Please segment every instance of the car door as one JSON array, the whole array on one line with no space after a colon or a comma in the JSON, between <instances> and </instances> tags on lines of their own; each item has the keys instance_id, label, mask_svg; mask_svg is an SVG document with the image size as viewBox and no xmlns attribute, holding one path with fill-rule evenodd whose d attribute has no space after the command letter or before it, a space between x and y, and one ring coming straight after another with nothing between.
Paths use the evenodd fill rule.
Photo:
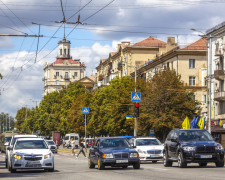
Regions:
<instances>
[{"instance_id":1,"label":"car door","mask_svg":"<svg viewBox=\"0 0 225 180\"><path fill-rule=\"evenodd\" d=\"M167 148L168 157L171 157L172 153L171 155L171 139L173 132L173 130L172 130L167 137L165 144L166 150Z\"/></svg>"},{"instance_id":2,"label":"car door","mask_svg":"<svg viewBox=\"0 0 225 180\"><path fill-rule=\"evenodd\" d=\"M177 154L176 151L177 153L178 142L178 131L176 130L174 130L172 134L171 139L177 140L176 142L171 141L170 145L170 149L171 153L170 154L172 158L177 158Z\"/></svg>"},{"instance_id":3,"label":"car door","mask_svg":"<svg viewBox=\"0 0 225 180\"><path fill-rule=\"evenodd\" d=\"M98 161L99 149L100 140L98 139L96 142L95 146L93 146L98 148L95 149L94 147L94 154L93 158L95 163L97 164Z\"/></svg>"}]
</instances>

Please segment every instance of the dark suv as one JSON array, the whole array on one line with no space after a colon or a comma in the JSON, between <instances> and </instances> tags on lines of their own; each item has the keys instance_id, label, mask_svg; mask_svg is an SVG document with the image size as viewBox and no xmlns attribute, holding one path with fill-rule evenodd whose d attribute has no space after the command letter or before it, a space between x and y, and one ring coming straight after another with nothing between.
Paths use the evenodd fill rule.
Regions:
<instances>
[{"instance_id":1,"label":"dark suv","mask_svg":"<svg viewBox=\"0 0 225 180\"><path fill-rule=\"evenodd\" d=\"M169 133L164 144L163 156L163 160L164 166L172 166L173 161L174 162L178 162L178 166L181 168L186 167L188 162L189 163L199 163L199 166L206 166L208 162L213 162L215 163L217 167L223 167L224 165L224 150L220 143L215 142L213 138L209 132L203 129L174 129Z\"/></svg>"}]
</instances>

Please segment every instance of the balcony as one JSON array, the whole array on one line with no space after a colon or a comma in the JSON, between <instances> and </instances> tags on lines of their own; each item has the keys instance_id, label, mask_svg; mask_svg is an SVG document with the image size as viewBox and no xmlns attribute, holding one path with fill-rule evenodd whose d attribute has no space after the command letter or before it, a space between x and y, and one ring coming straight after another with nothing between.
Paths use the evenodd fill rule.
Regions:
<instances>
[{"instance_id":1,"label":"balcony","mask_svg":"<svg viewBox=\"0 0 225 180\"><path fill-rule=\"evenodd\" d=\"M69 76L65 76L64 79L70 79Z\"/></svg>"},{"instance_id":2,"label":"balcony","mask_svg":"<svg viewBox=\"0 0 225 180\"><path fill-rule=\"evenodd\" d=\"M215 56L223 56L222 50L220 49L215 49Z\"/></svg>"},{"instance_id":3,"label":"balcony","mask_svg":"<svg viewBox=\"0 0 225 180\"><path fill-rule=\"evenodd\" d=\"M224 74L225 76L224 71L225 70L215 70L214 73L214 78L218 80L224 80Z\"/></svg>"},{"instance_id":4,"label":"balcony","mask_svg":"<svg viewBox=\"0 0 225 180\"><path fill-rule=\"evenodd\" d=\"M103 77L103 75L99 75L98 79L100 80L98 81L102 81Z\"/></svg>"},{"instance_id":5,"label":"balcony","mask_svg":"<svg viewBox=\"0 0 225 180\"><path fill-rule=\"evenodd\" d=\"M118 70L122 70L122 61L121 61L119 62L118 63L118 67L117 68Z\"/></svg>"},{"instance_id":6,"label":"balcony","mask_svg":"<svg viewBox=\"0 0 225 180\"><path fill-rule=\"evenodd\" d=\"M215 92L214 95L214 100L217 101L225 101L225 92L223 91L219 92Z\"/></svg>"}]
</instances>

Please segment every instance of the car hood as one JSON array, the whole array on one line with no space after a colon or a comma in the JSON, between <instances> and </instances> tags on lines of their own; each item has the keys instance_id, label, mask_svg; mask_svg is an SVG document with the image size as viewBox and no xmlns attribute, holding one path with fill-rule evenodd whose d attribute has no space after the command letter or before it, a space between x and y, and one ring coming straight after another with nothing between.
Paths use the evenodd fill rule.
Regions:
<instances>
[{"instance_id":1,"label":"car hood","mask_svg":"<svg viewBox=\"0 0 225 180\"><path fill-rule=\"evenodd\" d=\"M24 155L29 154L29 155L36 154L40 154L44 155L49 154L52 152L48 149L22 149L18 150L14 150L13 153L14 154L20 155Z\"/></svg>"},{"instance_id":2,"label":"car hood","mask_svg":"<svg viewBox=\"0 0 225 180\"><path fill-rule=\"evenodd\" d=\"M103 148L100 150L104 153L125 153L136 152L136 150L132 148L117 147L113 148Z\"/></svg>"},{"instance_id":3,"label":"car hood","mask_svg":"<svg viewBox=\"0 0 225 180\"><path fill-rule=\"evenodd\" d=\"M140 149L141 150L155 150L153 149L158 150L163 150L164 147L162 145L158 145L156 146L136 146L136 150Z\"/></svg>"},{"instance_id":4,"label":"car hood","mask_svg":"<svg viewBox=\"0 0 225 180\"><path fill-rule=\"evenodd\" d=\"M187 141L189 142L185 141L180 141L181 146L205 146L203 145L208 146L217 146L218 143L217 143L213 141Z\"/></svg>"}]
</instances>

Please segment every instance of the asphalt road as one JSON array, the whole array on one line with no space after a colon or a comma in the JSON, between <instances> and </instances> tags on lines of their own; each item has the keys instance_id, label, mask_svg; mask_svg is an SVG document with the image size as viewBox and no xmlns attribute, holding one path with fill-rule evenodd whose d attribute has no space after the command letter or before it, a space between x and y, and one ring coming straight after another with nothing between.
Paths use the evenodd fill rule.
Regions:
<instances>
[{"instance_id":1,"label":"asphalt road","mask_svg":"<svg viewBox=\"0 0 225 180\"><path fill-rule=\"evenodd\" d=\"M161 179L166 180L174 179L181 180L195 180L193 179L202 180L213 179L220 180L224 180L225 176L224 174L225 168L216 168L215 165L211 164L206 167L200 167L196 164L190 164L187 168L183 169L178 168L176 163L173 164L173 167L164 167L161 161L155 164L151 163L141 164L141 169L135 170L131 166L126 169L117 168L113 168L109 167L104 170L98 170L96 165L96 169L88 169L88 160L82 154L77 159L73 156L67 153L61 153L56 155L55 156L55 172L49 172L42 170L18 170L16 174L11 174L5 167L4 158L4 154L0 154L0 179L14 180L18 179L20 180L24 179L26 180L30 179L53 180L65 179L68 180L72 179L87 180L138 180L150 179L155 180Z\"/></svg>"}]
</instances>

